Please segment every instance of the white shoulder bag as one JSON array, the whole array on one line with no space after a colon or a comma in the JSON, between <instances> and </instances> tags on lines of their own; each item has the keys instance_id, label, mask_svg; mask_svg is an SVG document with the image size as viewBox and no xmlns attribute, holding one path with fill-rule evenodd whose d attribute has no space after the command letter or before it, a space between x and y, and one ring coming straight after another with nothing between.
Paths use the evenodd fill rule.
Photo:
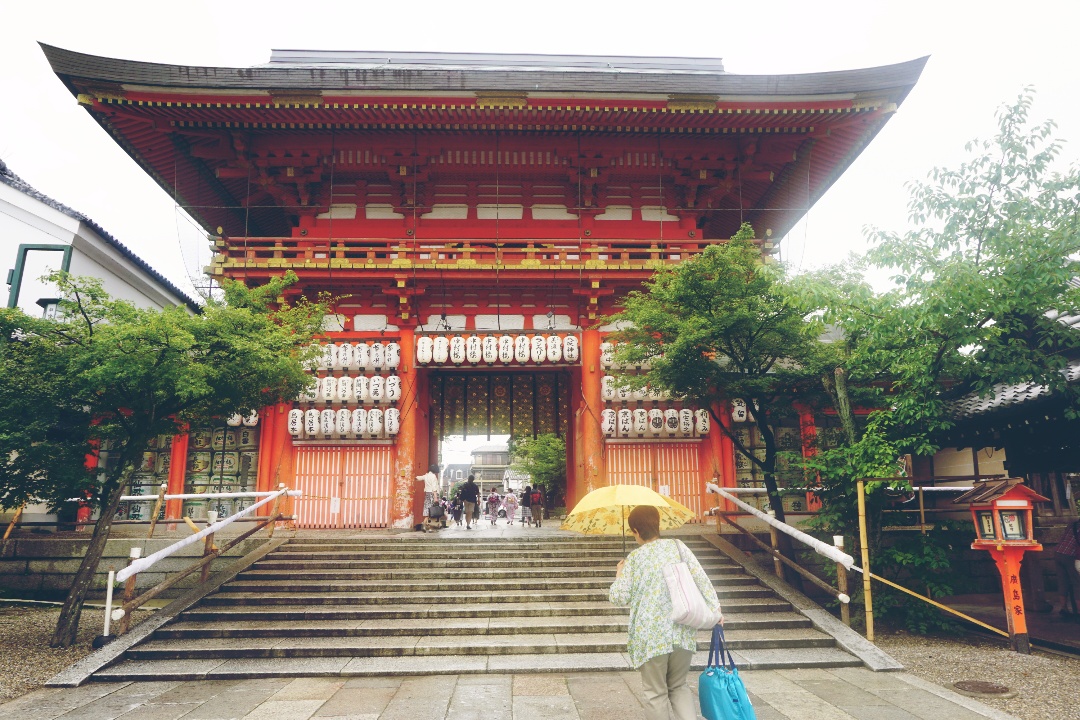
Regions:
<instances>
[{"instance_id":1,"label":"white shoulder bag","mask_svg":"<svg viewBox=\"0 0 1080 720\"><path fill-rule=\"evenodd\" d=\"M714 610L708 606L691 573L683 552L684 546L680 541L675 540L680 558L679 562L664 565L663 571L672 603L672 611L671 618L674 623L700 629L709 629L719 623L723 616L719 609Z\"/></svg>"}]
</instances>

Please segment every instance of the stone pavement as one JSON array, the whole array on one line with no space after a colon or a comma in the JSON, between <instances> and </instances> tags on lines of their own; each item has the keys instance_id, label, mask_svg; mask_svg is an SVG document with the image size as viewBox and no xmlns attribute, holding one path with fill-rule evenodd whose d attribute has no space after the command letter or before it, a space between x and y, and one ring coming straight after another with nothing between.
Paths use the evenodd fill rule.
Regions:
<instances>
[{"instance_id":1,"label":"stone pavement","mask_svg":"<svg viewBox=\"0 0 1080 720\"><path fill-rule=\"evenodd\" d=\"M174 682L89 683L76 688L50 688L37 690L0 706L0 717L24 720L181 720L483 720L637 720L642 718L640 681L637 672L598 673L338 678L291 678ZM861 668L747 671L741 674L749 689L759 720L941 720L1016 719L980 703L904 673L877 673ZM690 683L696 697L697 673L691 673Z\"/></svg>"}]
</instances>

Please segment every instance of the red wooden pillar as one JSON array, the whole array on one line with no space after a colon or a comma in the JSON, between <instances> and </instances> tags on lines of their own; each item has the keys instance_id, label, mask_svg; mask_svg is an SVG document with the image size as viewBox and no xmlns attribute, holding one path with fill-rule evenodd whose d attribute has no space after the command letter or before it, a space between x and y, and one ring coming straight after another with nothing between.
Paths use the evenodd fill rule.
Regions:
<instances>
[{"instance_id":1,"label":"red wooden pillar","mask_svg":"<svg viewBox=\"0 0 1080 720\"><path fill-rule=\"evenodd\" d=\"M417 401L417 373L415 365L415 334L413 326L401 327L400 345L401 352L398 374L401 378L400 425L396 441L396 472L392 480L391 495L391 512L390 523L392 528L409 529L413 527L413 501L416 471L421 465L417 459L417 442L419 427L419 405Z\"/></svg>"},{"instance_id":2,"label":"red wooden pillar","mask_svg":"<svg viewBox=\"0 0 1080 720\"><path fill-rule=\"evenodd\" d=\"M185 433L173 436L170 459L170 465L167 484L167 494L182 494L184 490L189 439L189 435ZM183 500L170 500L166 502L165 515L166 520L175 520L183 517Z\"/></svg>"},{"instance_id":3,"label":"red wooden pillar","mask_svg":"<svg viewBox=\"0 0 1080 720\"><path fill-rule=\"evenodd\" d=\"M602 370L600 366L600 350L601 342L599 331L595 329L585 329L582 335L581 356L582 360L581 383L582 392L580 420L581 424L581 441L576 468L579 474L577 488L579 494L575 501L589 492L607 484L603 458L603 437L601 425L601 414L603 410L601 391Z\"/></svg>"},{"instance_id":4,"label":"red wooden pillar","mask_svg":"<svg viewBox=\"0 0 1080 720\"><path fill-rule=\"evenodd\" d=\"M721 430L710 423L710 432L702 440L699 450L699 464L701 469L702 507L707 509L717 506L720 497L715 496L710 497L706 492L705 485L711 482L723 487L731 475L726 470L725 459L724 436ZM715 414L722 417L720 413Z\"/></svg>"},{"instance_id":5,"label":"red wooden pillar","mask_svg":"<svg viewBox=\"0 0 1080 720\"><path fill-rule=\"evenodd\" d=\"M817 443L816 426L812 410L808 407L800 403L794 404L799 416L800 434L802 454L805 457L813 457L816 453ZM822 503L818 493L806 492L806 508L814 513L822 508ZM820 477L810 478L804 477L804 484L820 485Z\"/></svg>"}]
</instances>

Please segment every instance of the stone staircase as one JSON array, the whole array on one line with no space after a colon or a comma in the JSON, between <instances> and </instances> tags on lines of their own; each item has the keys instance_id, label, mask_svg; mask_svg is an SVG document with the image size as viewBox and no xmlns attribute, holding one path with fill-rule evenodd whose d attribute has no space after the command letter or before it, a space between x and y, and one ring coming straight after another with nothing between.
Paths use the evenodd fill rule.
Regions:
<instances>
[{"instance_id":1,"label":"stone staircase","mask_svg":"<svg viewBox=\"0 0 1080 720\"><path fill-rule=\"evenodd\" d=\"M128 649L114 664L94 674L96 680L176 680L335 675L344 676L628 670L625 648L628 611L607 603L607 592L622 554L620 539L576 537L524 530L512 537L406 535L341 539L310 537L294 538L138 644ZM741 669L860 666L861 660L837 647L833 637L813 628L810 620L697 535L683 536L715 584L724 609L728 642ZM694 666L704 666L709 632L701 632Z\"/></svg>"}]
</instances>

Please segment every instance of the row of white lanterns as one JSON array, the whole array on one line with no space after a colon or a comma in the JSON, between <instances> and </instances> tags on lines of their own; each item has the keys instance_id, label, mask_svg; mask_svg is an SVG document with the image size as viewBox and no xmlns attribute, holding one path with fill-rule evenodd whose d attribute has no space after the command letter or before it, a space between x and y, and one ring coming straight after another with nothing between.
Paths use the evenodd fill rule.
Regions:
<instances>
[{"instance_id":1,"label":"row of white lanterns","mask_svg":"<svg viewBox=\"0 0 1080 720\"><path fill-rule=\"evenodd\" d=\"M531 336L525 335L476 336L422 336L416 339L416 360L419 365L451 363L455 365L470 364L519 363L576 363L580 357L580 344L578 338L572 335L565 336L536 334Z\"/></svg>"},{"instance_id":2,"label":"row of white lanterns","mask_svg":"<svg viewBox=\"0 0 1080 720\"><path fill-rule=\"evenodd\" d=\"M315 384L297 398L297 401L324 404L369 404L396 403L401 397L401 377L394 375L385 377L376 375L372 377L361 376L357 377L347 376L337 377L329 376L317 378Z\"/></svg>"},{"instance_id":3,"label":"row of white lanterns","mask_svg":"<svg viewBox=\"0 0 1080 720\"><path fill-rule=\"evenodd\" d=\"M634 368L645 369L651 369L651 363L648 359L636 364L618 363L614 360L614 355L617 348L616 344L609 342L602 342L601 347L600 365L605 368L622 369Z\"/></svg>"},{"instance_id":4,"label":"row of white lanterns","mask_svg":"<svg viewBox=\"0 0 1080 720\"><path fill-rule=\"evenodd\" d=\"M258 411L252 411L248 416L243 416L238 413L231 416L226 420L226 424L231 427L237 427L243 425L247 427L254 427L258 424L259 416Z\"/></svg>"},{"instance_id":5,"label":"row of white lanterns","mask_svg":"<svg viewBox=\"0 0 1080 720\"><path fill-rule=\"evenodd\" d=\"M376 408L369 409L359 408L350 410L343 408L337 410L327 409L320 410L312 408L307 410L293 409L288 414L288 431L295 438L374 438L391 437L397 435L400 428L400 413L395 407L384 410Z\"/></svg>"},{"instance_id":6,"label":"row of white lanterns","mask_svg":"<svg viewBox=\"0 0 1080 720\"><path fill-rule=\"evenodd\" d=\"M624 408L617 411L611 408L603 410L601 417L602 430L607 437L685 437L704 436L709 433L711 420L709 412L704 409L693 410L669 408L665 410L655 408L648 410L641 408L633 410Z\"/></svg>"},{"instance_id":7,"label":"row of white lanterns","mask_svg":"<svg viewBox=\"0 0 1080 720\"><path fill-rule=\"evenodd\" d=\"M604 402L640 402L651 401L655 402L672 399L669 392L647 386L634 389L627 385L616 385L617 377L606 375L601 378L601 397Z\"/></svg>"},{"instance_id":8,"label":"row of white lanterns","mask_svg":"<svg viewBox=\"0 0 1080 720\"><path fill-rule=\"evenodd\" d=\"M322 353L314 362L316 369L329 370L368 370L379 371L383 369L396 369L400 364L401 351L399 343L394 342L384 343L380 342L368 343L349 343L329 344L322 346Z\"/></svg>"}]
</instances>

